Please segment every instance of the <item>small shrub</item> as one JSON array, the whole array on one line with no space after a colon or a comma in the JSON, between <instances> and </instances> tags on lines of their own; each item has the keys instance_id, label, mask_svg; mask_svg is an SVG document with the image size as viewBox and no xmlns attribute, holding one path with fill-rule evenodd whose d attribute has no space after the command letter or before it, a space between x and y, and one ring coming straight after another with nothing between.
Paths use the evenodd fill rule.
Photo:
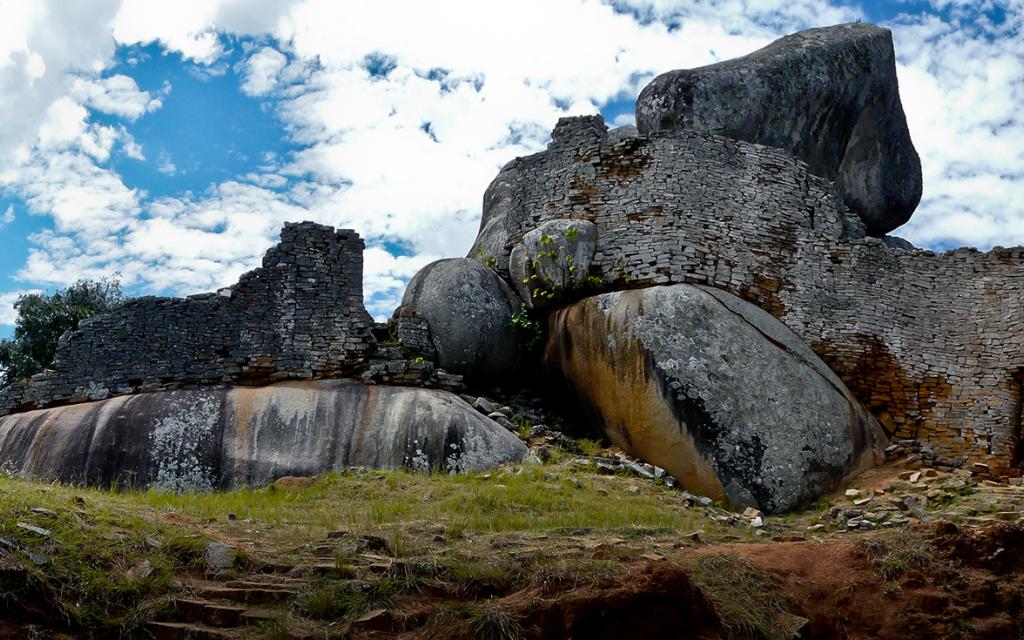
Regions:
<instances>
[{"instance_id":1,"label":"small shrub","mask_svg":"<svg viewBox=\"0 0 1024 640\"><path fill-rule=\"evenodd\" d=\"M543 337L543 328L539 321L532 318L524 305L521 305L520 311L514 314L511 319L511 325L517 331L523 334L525 345L528 350L533 350L540 342Z\"/></svg>"},{"instance_id":2,"label":"small shrub","mask_svg":"<svg viewBox=\"0 0 1024 640\"><path fill-rule=\"evenodd\" d=\"M495 268L497 264L497 258L486 251L483 247L479 247L475 258L485 266L491 268Z\"/></svg>"},{"instance_id":3,"label":"small shrub","mask_svg":"<svg viewBox=\"0 0 1024 640\"><path fill-rule=\"evenodd\" d=\"M522 628L517 621L508 614L494 607L465 603L451 604L432 618L436 631L426 636L431 639L436 638L476 640L522 640L525 636Z\"/></svg>"},{"instance_id":4,"label":"small shrub","mask_svg":"<svg viewBox=\"0 0 1024 640\"><path fill-rule=\"evenodd\" d=\"M475 638L482 640L520 640L524 637L522 627L508 614L498 609L484 606L479 608L471 624L471 629Z\"/></svg>"},{"instance_id":5,"label":"small shrub","mask_svg":"<svg viewBox=\"0 0 1024 640\"><path fill-rule=\"evenodd\" d=\"M595 440L584 438L577 440L577 442L584 455L591 457L599 455L602 449L601 443Z\"/></svg>"},{"instance_id":6,"label":"small shrub","mask_svg":"<svg viewBox=\"0 0 1024 640\"><path fill-rule=\"evenodd\" d=\"M386 578L382 578L366 591L356 591L346 582L323 581L311 584L298 597L295 602L296 609L303 616L314 619L335 621L350 620L372 609L392 607L398 591L394 582Z\"/></svg>"}]
</instances>

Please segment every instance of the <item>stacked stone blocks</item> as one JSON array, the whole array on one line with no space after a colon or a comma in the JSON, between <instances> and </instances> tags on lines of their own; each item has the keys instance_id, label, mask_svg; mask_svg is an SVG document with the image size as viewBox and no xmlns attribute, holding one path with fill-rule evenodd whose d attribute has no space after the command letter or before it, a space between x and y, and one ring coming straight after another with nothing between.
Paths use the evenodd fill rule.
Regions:
<instances>
[{"instance_id":1,"label":"stacked stone blocks","mask_svg":"<svg viewBox=\"0 0 1024 640\"><path fill-rule=\"evenodd\" d=\"M119 310L83 321L78 330L62 337L52 369L26 382L16 383L0 391L0 415L29 409L101 399L111 396L192 386L226 384L259 385L290 379L361 377L369 382L384 380L419 386L458 387L459 379L436 369L432 360L408 356L405 350L379 345L373 334L373 321L363 306L362 279L363 240L354 232L308 222L285 224L278 244L267 251L261 267L242 275L236 286L183 299L148 297L132 300Z\"/></svg>"},{"instance_id":2,"label":"stacked stone blocks","mask_svg":"<svg viewBox=\"0 0 1024 640\"><path fill-rule=\"evenodd\" d=\"M592 270L605 291L672 283L705 284L727 290L761 306L785 323L819 354L896 437L916 439L925 453L940 464L985 463L996 473L1016 476L1021 394L1019 374L1024 368L1024 248L941 252L899 248L892 240L867 237L861 219L847 210L833 184L809 173L805 164L782 150L690 131L631 137L609 136L599 117L560 120L548 151L511 162L499 177L507 202L502 205L503 224L492 225L474 248L504 246L495 256L498 267L507 269L509 254L525 233L548 220L563 218L587 219L599 228L598 246Z\"/></svg>"}]
</instances>

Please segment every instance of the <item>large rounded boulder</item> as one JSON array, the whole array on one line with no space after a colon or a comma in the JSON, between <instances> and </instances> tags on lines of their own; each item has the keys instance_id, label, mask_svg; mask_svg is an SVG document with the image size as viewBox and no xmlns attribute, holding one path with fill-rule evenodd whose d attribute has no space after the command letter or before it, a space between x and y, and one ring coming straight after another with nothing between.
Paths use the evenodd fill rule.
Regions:
<instances>
[{"instance_id":1,"label":"large rounded boulder","mask_svg":"<svg viewBox=\"0 0 1024 640\"><path fill-rule=\"evenodd\" d=\"M494 270L475 260L466 258L442 259L427 265L411 279L402 300L402 307L416 311L428 324L440 367L450 372L463 375L469 384L492 380L514 373L520 361L520 344L513 326L513 316L519 312L522 303L511 288Z\"/></svg>"},{"instance_id":2,"label":"large rounded boulder","mask_svg":"<svg viewBox=\"0 0 1024 640\"><path fill-rule=\"evenodd\" d=\"M102 486L149 487L176 491L205 490L267 484L282 476L309 475L356 466L379 469L443 470L453 472L480 470L522 460L529 451L515 435L483 416L458 397L443 391L403 387L366 385L348 379L280 383L264 387L212 387L123 396L100 401L15 414L0 418L0 469L23 476Z\"/></svg>"},{"instance_id":3,"label":"large rounded boulder","mask_svg":"<svg viewBox=\"0 0 1024 640\"><path fill-rule=\"evenodd\" d=\"M545 359L547 366L564 380L590 417L616 445L672 473L685 487L739 507L752 506L772 513L804 506L875 462L885 437L876 420L856 400L838 377L791 331L763 310L718 289L689 285L673 285L597 295L551 313Z\"/></svg>"},{"instance_id":4,"label":"large rounded boulder","mask_svg":"<svg viewBox=\"0 0 1024 640\"><path fill-rule=\"evenodd\" d=\"M679 130L693 130L785 149L806 162L814 174L836 181L848 207L859 214L870 234L881 235L905 223L918 205L922 192L921 163L910 136L899 93L891 31L864 22L804 30L783 38L747 56L695 69L670 71L655 78L639 95L636 106L637 127L642 134Z\"/></svg>"},{"instance_id":5,"label":"large rounded boulder","mask_svg":"<svg viewBox=\"0 0 1024 640\"><path fill-rule=\"evenodd\" d=\"M549 220L525 234L522 239L511 251L509 263L509 274L515 289L529 307L539 309L552 306L574 292L590 287L590 271L597 247L598 233L596 225L586 220L566 219Z\"/></svg>"}]
</instances>

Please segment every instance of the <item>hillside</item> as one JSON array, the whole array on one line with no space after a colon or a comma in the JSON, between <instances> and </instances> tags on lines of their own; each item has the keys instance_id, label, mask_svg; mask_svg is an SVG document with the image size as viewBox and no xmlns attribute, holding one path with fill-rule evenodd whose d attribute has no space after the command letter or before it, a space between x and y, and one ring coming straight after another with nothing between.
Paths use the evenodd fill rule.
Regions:
<instances>
[{"instance_id":1,"label":"hillside","mask_svg":"<svg viewBox=\"0 0 1024 640\"><path fill-rule=\"evenodd\" d=\"M647 468L593 442L572 440L549 433L526 438L547 462L505 466L492 472L455 475L353 470L310 478L286 478L265 489L182 495L153 492L113 492L8 479L0 480L0 552L4 592L0 637L333 638L1012 638L1024 629L1021 591L1024 489L921 468L919 461L904 459L878 468L859 480L856 496L837 491L805 512L754 520L644 475Z\"/></svg>"}]
</instances>

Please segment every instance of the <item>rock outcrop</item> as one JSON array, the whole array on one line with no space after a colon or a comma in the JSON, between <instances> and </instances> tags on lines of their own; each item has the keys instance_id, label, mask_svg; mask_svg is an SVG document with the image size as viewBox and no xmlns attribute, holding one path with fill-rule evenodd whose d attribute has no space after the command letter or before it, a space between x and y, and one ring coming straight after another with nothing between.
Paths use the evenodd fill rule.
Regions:
<instances>
[{"instance_id":1,"label":"rock outcrop","mask_svg":"<svg viewBox=\"0 0 1024 640\"><path fill-rule=\"evenodd\" d=\"M882 457L883 430L840 380L796 335L762 309L717 289L687 285L674 285L603 294L552 312L545 361L582 402L592 420L617 446L669 471L689 489L738 506L778 512L804 506Z\"/></svg>"},{"instance_id":2,"label":"rock outcrop","mask_svg":"<svg viewBox=\"0 0 1024 640\"><path fill-rule=\"evenodd\" d=\"M94 485L182 490L204 490L268 484L278 477L310 475L355 466L382 469L444 470L454 472L479 470L522 460L528 451L517 437L477 412L456 395L437 390L361 384L349 379L284 383L263 387L212 387L125 396L94 402L27 412L0 418L0 468L18 475Z\"/></svg>"},{"instance_id":3,"label":"rock outcrop","mask_svg":"<svg viewBox=\"0 0 1024 640\"><path fill-rule=\"evenodd\" d=\"M514 288L528 306L534 308L550 307L590 285L590 271L597 245L597 227L587 220L552 220L527 233L519 244L513 248L510 255L509 272Z\"/></svg>"},{"instance_id":4,"label":"rock outcrop","mask_svg":"<svg viewBox=\"0 0 1024 640\"><path fill-rule=\"evenodd\" d=\"M444 369L478 381L493 380L501 376L513 375L520 359L520 345L512 324L512 316L519 311L521 303L513 290L494 270L473 259L443 259L427 265L411 279L402 300L402 309L416 311L428 324L440 366Z\"/></svg>"},{"instance_id":5,"label":"rock outcrop","mask_svg":"<svg viewBox=\"0 0 1024 640\"><path fill-rule=\"evenodd\" d=\"M685 130L698 131L785 149L808 163L812 173L837 182L847 206L859 214L871 235L881 235L907 222L921 198L922 184L920 159L912 143L899 96L891 31L864 22L812 29L787 36L747 56L696 69L674 71L657 76L641 93L636 104L636 120L640 133Z\"/></svg>"},{"instance_id":6,"label":"rock outcrop","mask_svg":"<svg viewBox=\"0 0 1024 640\"><path fill-rule=\"evenodd\" d=\"M561 119L548 150L512 161L500 173L501 188L510 195L500 208L485 209L477 246L503 246L495 260L499 269L523 236L552 219L589 220L598 228L598 241L591 273L601 281L594 293L679 283L702 284L725 290L771 313L810 346L896 438L915 440L926 459L945 466L984 463L996 474L1019 474L1018 441L1021 392L1020 372L1024 367L1024 249L958 250L938 254L866 235L861 219L846 208L834 185L810 172L806 164L781 149L690 131L634 137L611 144L600 117Z\"/></svg>"},{"instance_id":7,"label":"rock outcrop","mask_svg":"<svg viewBox=\"0 0 1024 640\"><path fill-rule=\"evenodd\" d=\"M521 458L525 450L516 439L448 394L385 385L456 386L462 373L472 385L504 384L517 373L546 316L550 329L544 357L615 443L675 474L687 487L734 503L776 512L806 504L872 461L884 429L945 469L970 462L998 474L1018 475L1024 334L1024 249L931 253L884 234L909 218L921 194L920 166L900 104L889 31L859 24L804 31L739 60L660 76L640 95L637 126L608 131L601 116L560 119L546 151L509 162L485 192L480 231L468 258L436 261L413 278L389 325L373 324L363 308L358 235L307 223L285 227L281 244L233 288L183 300L150 298L88 323L62 340L54 370L0 392L0 414L72 404L0 418L0 460L22 473L102 484L154 485L172 488L233 486L347 466L473 469ZM281 379L316 381L259 387ZM519 316L524 301L532 306L533 318ZM527 341L513 324L532 332Z\"/></svg>"}]
</instances>

